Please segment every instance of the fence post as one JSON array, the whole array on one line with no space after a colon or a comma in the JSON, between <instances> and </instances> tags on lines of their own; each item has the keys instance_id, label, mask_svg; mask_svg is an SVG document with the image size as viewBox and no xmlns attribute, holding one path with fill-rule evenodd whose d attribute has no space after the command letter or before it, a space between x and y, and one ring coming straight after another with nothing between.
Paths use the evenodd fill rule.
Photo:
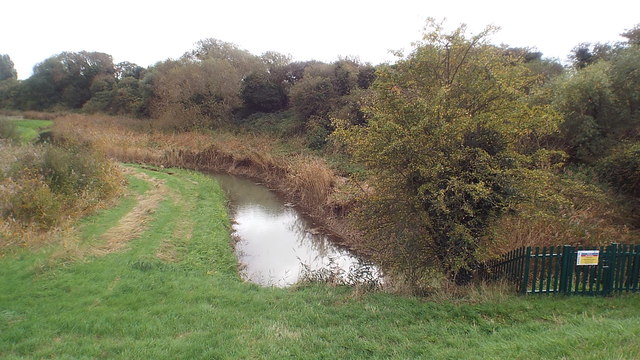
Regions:
<instances>
[{"instance_id":1,"label":"fence post","mask_svg":"<svg viewBox=\"0 0 640 360\"><path fill-rule=\"evenodd\" d=\"M527 293L529 274L531 255L531 247L527 247L524 255L523 262L524 260L523 266L524 268L522 276L522 281L520 287L520 292L521 294L525 294Z\"/></svg>"},{"instance_id":2,"label":"fence post","mask_svg":"<svg viewBox=\"0 0 640 360\"><path fill-rule=\"evenodd\" d=\"M638 282L640 279L640 245L636 245L633 249L633 266L632 271L630 275L632 280L631 287L632 291L638 291Z\"/></svg>"},{"instance_id":3,"label":"fence post","mask_svg":"<svg viewBox=\"0 0 640 360\"><path fill-rule=\"evenodd\" d=\"M572 271L573 265L571 259L572 259L573 247L569 245L564 245L563 247L561 265L560 274L560 278L559 293L564 294L568 294L570 290L569 285L569 280L572 275Z\"/></svg>"},{"instance_id":4,"label":"fence post","mask_svg":"<svg viewBox=\"0 0 640 360\"><path fill-rule=\"evenodd\" d=\"M614 286L614 277L616 270L617 263L618 243L611 243L607 248L607 264L603 269L605 273L604 278L603 295L607 296L611 294L613 290Z\"/></svg>"}]
</instances>

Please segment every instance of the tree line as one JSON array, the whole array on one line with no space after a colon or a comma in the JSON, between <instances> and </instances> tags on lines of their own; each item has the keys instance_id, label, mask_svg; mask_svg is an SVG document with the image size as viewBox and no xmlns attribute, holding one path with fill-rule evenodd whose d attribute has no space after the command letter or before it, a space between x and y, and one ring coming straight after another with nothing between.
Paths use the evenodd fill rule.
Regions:
<instances>
[{"instance_id":1,"label":"tree line","mask_svg":"<svg viewBox=\"0 0 640 360\"><path fill-rule=\"evenodd\" d=\"M375 67L353 59L344 58L331 63L315 61L292 61L288 55L270 51L258 56L240 48L234 44L214 39L205 39L197 43L195 48L178 59L165 60L147 68L128 62L114 64L111 55L98 52L64 52L53 56L36 65L32 76L23 81L17 80L15 70L8 55L3 55L0 61L0 108L24 110L67 110L130 116L154 119L169 129L182 130L213 127L239 122L251 116L289 111L294 115L291 131L302 132L309 131L319 134L313 146L322 146L331 127L330 116L350 117L355 122L362 122L361 114L358 110L358 100L375 79Z\"/></svg>"}]
</instances>

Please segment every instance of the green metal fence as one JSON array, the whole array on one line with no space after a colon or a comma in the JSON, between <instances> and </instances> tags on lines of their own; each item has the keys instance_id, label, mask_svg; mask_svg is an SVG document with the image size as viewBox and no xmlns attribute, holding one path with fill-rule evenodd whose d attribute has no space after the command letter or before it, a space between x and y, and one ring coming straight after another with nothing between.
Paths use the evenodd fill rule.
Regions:
<instances>
[{"instance_id":1,"label":"green metal fence","mask_svg":"<svg viewBox=\"0 0 640 360\"><path fill-rule=\"evenodd\" d=\"M481 275L486 279L506 279L516 284L520 294L572 294L595 295L608 295L621 292L635 292L640 291L640 245L626 245L612 244L605 247L575 247L571 246L531 247L521 248L510 252L497 259L486 264Z\"/></svg>"}]
</instances>

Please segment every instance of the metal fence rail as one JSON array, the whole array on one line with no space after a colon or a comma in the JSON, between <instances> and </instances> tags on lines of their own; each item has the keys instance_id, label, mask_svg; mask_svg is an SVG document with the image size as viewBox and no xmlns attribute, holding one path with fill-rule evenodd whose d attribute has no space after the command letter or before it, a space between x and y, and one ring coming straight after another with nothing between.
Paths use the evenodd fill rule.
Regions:
<instances>
[{"instance_id":1,"label":"metal fence rail","mask_svg":"<svg viewBox=\"0 0 640 360\"><path fill-rule=\"evenodd\" d=\"M516 284L520 294L571 294L594 295L608 295L621 292L635 292L640 291L640 245L620 245L615 243L605 247L575 247L571 246L531 247L521 248L510 252L495 260L486 263L481 273L483 278L491 280L505 279Z\"/></svg>"}]
</instances>

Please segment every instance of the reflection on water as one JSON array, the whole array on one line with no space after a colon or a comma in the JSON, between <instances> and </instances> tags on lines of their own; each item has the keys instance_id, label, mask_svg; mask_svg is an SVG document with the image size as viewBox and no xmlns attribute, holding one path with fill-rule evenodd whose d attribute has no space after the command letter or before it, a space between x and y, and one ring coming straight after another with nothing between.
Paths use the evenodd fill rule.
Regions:
<instances>
[{"instance_id":1,"label":"reflection on water","mask_svg":"<svg viewBox=\"0 0 640 360\"><path fill-rule=\"evenodd\" d=\"M229 175L212 175L220 184L229 199L234 220L233 230L240 240L236 245L236 252L240 262L244 267L243 276L246 280L263 285L281 287L291 285L299 280L304 271L314 271L330 268L348 276L349 270L361 267L360 261L344 249L334 246L325 235L311 234L311 224L294 209L286 206L276 195L265 187L254 183L249 180Z\"/></svg>"}]
</instances>

